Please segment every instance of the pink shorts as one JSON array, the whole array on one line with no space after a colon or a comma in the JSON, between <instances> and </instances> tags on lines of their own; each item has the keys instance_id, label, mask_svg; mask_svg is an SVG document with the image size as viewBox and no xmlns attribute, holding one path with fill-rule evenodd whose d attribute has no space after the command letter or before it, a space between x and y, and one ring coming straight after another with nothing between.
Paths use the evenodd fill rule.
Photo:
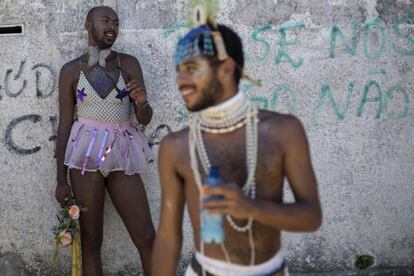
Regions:
<instances>
[{"instance_id":1,"label":"pink shorts","mask_svg":"<svg viewBox=\"0 0 414 276\"><path fill-rule=\"evenodd\" d=\"M100 171L105 178L111 171L123 171L128 175L145 172L149 163L153 161L153 155L149 146L146 138L139 129L133 126L132 122L114 123L83 118L79 118L72 126L70 137L66 147L65 158L65 165L72 169L79 169L83 175L85 171L93 172Z\"/></svg>"}]
</instances>

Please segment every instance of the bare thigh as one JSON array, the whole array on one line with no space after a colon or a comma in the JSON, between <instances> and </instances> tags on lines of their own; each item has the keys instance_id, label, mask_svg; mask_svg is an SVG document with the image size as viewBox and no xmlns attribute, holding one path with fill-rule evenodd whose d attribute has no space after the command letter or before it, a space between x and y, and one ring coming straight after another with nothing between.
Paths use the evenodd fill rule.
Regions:
<instances>
[{"instance_id":1,"label":"bare thigh","mask_svg":"<svg viewBox=\"0 0 414 276\"><path fill-rule=\"evenodd\" d=\"M138 174L132 175L125 175L124 172L111 172L107 180L107 189L114 205L122 219L128 231L135 243L142 239L149 238L154 234L154 229L149 209L148 201L145 189L142 180Z\"/></svg>"},{"instance_id":2,"label":"bare thigh","mask_svg":"<svg viewBox=\"0 0 414 276\"><path fill-rule=\"evenodd\" d=\"M71 185L77 204L87 208L87 212L82 212L80 218L81 232L82 242L92 242L99 246L102 242L103 214L105 195L105 180L101 173L97 172L86 172L82 176L79 170L74 169L70 171Z\"/></svg>"}]
</instances>

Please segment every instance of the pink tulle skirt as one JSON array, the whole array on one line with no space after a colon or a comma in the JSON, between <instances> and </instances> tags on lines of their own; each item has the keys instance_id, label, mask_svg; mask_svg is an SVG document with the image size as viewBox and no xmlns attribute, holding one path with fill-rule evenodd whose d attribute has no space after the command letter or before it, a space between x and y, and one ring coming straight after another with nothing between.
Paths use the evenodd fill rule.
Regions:
<instances>
[{"instance_id":1,"label":"pink tulle skirt","mask_svg":"<svg viewBox=\"0 0 414 276\"><path fill-rule=\"evenodd\" d=\"M85 171L95 172L99 170L105 177L112 171L123 171L128 175L145 172L148 164L153 161L153 155L149 146L146 138L139 129L133 126L131 122L117 123L113 123L83 118L79 118L72 126L70 137L66 147L65 160L65 165L72 169L79 169L83 175Z\"/></svg>"}]
</instances>

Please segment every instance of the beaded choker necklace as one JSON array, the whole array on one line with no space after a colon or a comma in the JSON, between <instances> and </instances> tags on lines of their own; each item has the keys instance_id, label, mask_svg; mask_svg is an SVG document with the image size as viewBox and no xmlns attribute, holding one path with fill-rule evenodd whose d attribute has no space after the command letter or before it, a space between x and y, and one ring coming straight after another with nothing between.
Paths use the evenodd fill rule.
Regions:
<instances>
[{"instance_id":1,"label":"beaded choker necklace","mask_svg":"<svg viewBox=\"0 0 414 276\"><path fill-rule=\"evenodd\" d=\"M200 121L202 130L211 133L226 133L231 132L239 128L243 127L246 123L246 117L250 102L249 101L246 96L245 96L240 92L228 100L216 106L211 107L204 110L200 112Z\"/></svg>"},{"instance_id":2,"label":"beaded choker necklace","mask_svg":"<svg viewBox=\"0 0 414 276\"><path fill-rule=\"evenodd\" d=\"M243 123L240 127L246 124L246 159L248 174L246 182L242 188L245 195L253 199L256 197L255 173L257 160L258 136L258 109L245 98L244 95L240 94L227 101L221 105L208 109L197 115L192 118L190 126L189 139L189 149L191 166L197 186L200 191L203 185L198 163L197 154L200 159L204 173L207 174L211 166L202 137L202 130L215 133L221 133L230 132L236 119L227 119L237 117L239 121ZM253 219L249 218L245 226L238 226L230 216L226 214L226 219L232 228L239 232L248 232L251 252L251 257L250 264L253 265L255 261L255 248L252 229ZM231 261L223 243L222 248L228 262ZM216 132L210 131L213 124L215 130L226 130L222 132ZM204 245L201 241L201 253L204 254ZM206 117L210 127L205 127ZM223 128L219 128L217 123L218 121ZM200 206L201 204L201 195L200 197ZM239 109L245 110L241 112ZM236 116L233 114L241 114ZM228 112L230 109L232 113Z\"/></svg>"}]
</instances>

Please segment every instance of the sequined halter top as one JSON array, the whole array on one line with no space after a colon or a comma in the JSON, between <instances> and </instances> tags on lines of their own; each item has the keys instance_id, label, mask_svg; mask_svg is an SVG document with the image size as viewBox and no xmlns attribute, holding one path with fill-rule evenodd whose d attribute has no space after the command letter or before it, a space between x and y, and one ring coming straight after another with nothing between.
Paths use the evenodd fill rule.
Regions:
<instances>
[{"instance_id":1,"label":"sequined halter top","mask_svg":"<svg viewBox=\"0 0 414 276\"><path fill-rule=\"evenodd\" d=\"M76 97L77 105L76 103L78 117L108 122L121 123L130 120L131 104L128 94L123 98L117 97L120 93L114 88L105 98L101 98L99 94L95 90L87 79L81 68L80 71L80 75L76 93ZM120 72L119 78L116 85L119 90L125 89L125 83ZM119 54L118 55L118 65L120 68L120 63Z\"/></svg>"}]
</instances>

